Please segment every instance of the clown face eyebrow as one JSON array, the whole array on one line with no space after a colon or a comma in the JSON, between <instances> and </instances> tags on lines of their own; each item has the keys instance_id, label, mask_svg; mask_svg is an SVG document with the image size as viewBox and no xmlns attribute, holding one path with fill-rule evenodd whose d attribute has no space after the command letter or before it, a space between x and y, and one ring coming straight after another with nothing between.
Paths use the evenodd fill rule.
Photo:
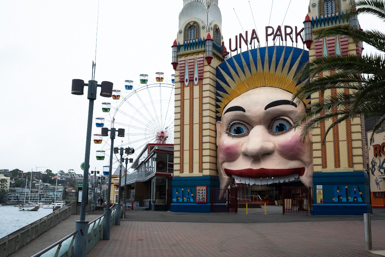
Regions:
<instances>
[{"instance_id":1,"label":"clown face eyebrow","mask_svg":"<svg viewBox=\"0 0 385 257\"><path fill-rule=\"evenodd\" d=\"M276 100L278 101L274 101L265 106L264 110L282 105L291 105L297 108L297 104L291 101L287 100Z\"/></svg>"},{"instance_id":2,"label":"clown face eyebrow","mask_svg":"<svg viewBox=\"0 0 385 257\"><path fill-rule=\"evenodd\" d=\"M233 106L229 108L228 108L223 115L229 112L236 111L246 112L246 111L243 107L239 106Z\"/></svg>"}]
</instances>

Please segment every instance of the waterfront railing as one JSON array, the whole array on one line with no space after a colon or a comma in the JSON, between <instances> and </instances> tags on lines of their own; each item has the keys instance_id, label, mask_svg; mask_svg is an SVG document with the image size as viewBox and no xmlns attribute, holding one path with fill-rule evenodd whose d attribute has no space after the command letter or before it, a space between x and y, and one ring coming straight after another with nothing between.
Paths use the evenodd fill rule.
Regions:
<instances>
[{"instance_id":1,"label":"waterfront railing","mask_svg":"<svg viewBox=\"0 0 385 257\"><path fill-rule=\"evenodd\" d=\"M50 214L10 234L0 239L0 257L6 257L14 253L33 240L62 221L72 215L75 210L76 212L76 203L71 203L62 208L55 210Z\"/></svg>"},{"instance_id":2,"label":"waterfront railing","mask_svg":"<svg viewBox=\"0 0 385 257\"><path fill-rule=\"evenodd\" d=\"M77 230L62 239L51 245L39 252L31 257L53 257L51 256L58 257L72 257L74 249L73 249L75 238L77 234ZM102 240L103 234L103 225L105 221L105 216L104 214L89 223L87 239L87 253L89 253L98 242ZM115 226L116 218L116 204L111 207L112 211L111 216L110 227Z\"/></svg>"}]
</instances>

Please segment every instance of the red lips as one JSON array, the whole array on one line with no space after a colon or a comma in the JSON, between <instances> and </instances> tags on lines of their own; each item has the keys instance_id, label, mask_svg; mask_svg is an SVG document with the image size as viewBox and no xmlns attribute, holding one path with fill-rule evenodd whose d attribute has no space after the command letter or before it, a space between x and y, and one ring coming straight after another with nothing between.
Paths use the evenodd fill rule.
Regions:
<instances>
[{"instance_id":1,"label":"red lips","mask_svg":"<svg viewBox=\"0 0 385 257\"><path fill-rule=\"evenodd\" d=\"M290 175L295 174L299 174L300 176L304 175L305 169L303 166L302 168L282 169L267 169L263 168L257 169L245 169L237 170L225 169L225 172L227 176L235 175L235 176L251 178L255 178L274 177L278 177Z\"/></svg>"}]
</instances>

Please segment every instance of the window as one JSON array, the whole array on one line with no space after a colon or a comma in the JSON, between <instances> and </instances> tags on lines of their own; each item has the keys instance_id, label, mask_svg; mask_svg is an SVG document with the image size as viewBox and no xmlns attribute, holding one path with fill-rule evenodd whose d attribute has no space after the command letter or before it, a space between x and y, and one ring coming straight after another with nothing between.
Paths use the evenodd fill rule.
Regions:
<instances>
[{"instance_id":1,"label":"window","mask_svg":"<svg viewBox=\"0 0 385 257\"><path fill-rule=\"evenodd\" d=\"M184 41L190 41L198 39L200 37L199 24L195 22L191 22L185 27L184 32Z\"/></svg>"},{"instance_id":2,"label":"window","mask_svg":"<svg viewBox=\"0 0 385 257\"><path fill-rule=\"evenodd\" d=\"M216 26L214 30L214 41L218 44L220 45L221 43L221 36L220 31L218 26Z\"/></svg>"},{"instance_id":3,"label":"window","mask_svg":"<svg viewBox=\"0 0 385 257\"><path fill-rule=\"evenodd\" d=\"M324 5L324 14L325 16L329 15L334 14L336 13L335 6L335 1L333 0L325 0Z\"/></svg>"},{"instance_id":4,"label":"window","mask_svg":"<svg viewBox=\"0 0 385 257\"><path fill-rule=\"evenodd\" d=\"M196 27L193 25L189 27L188 30L188 41L195 40L196 38Z\"/></svg>"}]
</instances>

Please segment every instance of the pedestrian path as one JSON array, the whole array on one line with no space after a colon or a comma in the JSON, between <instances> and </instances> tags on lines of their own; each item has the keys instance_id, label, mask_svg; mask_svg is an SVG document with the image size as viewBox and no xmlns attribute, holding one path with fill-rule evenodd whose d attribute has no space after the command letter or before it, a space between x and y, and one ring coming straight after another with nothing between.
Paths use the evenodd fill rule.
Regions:
<instances>
[{"instance_id":1,"label":"pedestrian path","mask_svg":"<svg viewBox=\"0 0 385 257\"><path fill-rule=\"evenodd\" d=\"M357 216L313 216L289 214L282 215L280 206L268 206L266 216L263 209L249 209L247 216L245 209L240 209L238 214L224 213L198 213L144 212L133 211L126 214L126 219L121 221L120 226L114 226L111 230L111 238L107 241L100 241L87 256L97 257L106 256L173 256L177 257L190 256L291 256L297 257L302 256L378 256L365 250L364 228L363 217ZM385 210L374 210L372 221L373 251L385 250Z\"/></svg>"},{"instance_id":2,"label":"pedestrian path","mask_svg":"<svg viewBox=\"0 0 385 257\"><path fill-rule=\"evenodd\" d=\"M76 215L72 215L44 233L11 255L9 257L29 257L34 254L35 254L49 246L55 243L66 236L72 233L76 230L76 220L80 219L80 214ZM86 220L91 221L101 216L104 213L101 211L97 212L93 212L92 214L86 214Z\"/></svg>"}]
</instances>

